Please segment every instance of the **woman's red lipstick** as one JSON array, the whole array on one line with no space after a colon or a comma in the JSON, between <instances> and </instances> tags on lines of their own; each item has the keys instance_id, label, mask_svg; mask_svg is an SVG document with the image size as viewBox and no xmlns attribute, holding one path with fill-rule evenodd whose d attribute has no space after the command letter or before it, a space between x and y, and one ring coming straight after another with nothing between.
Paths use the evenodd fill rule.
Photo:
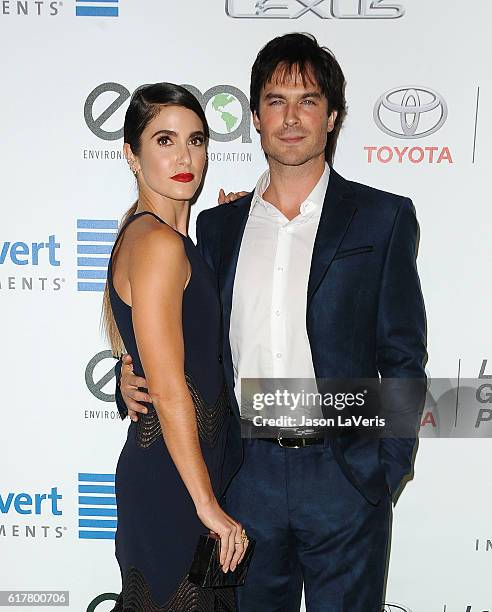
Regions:
<instances>
[{"instance_id":1,"label":"woman's red lipstick","mask_svg":"<svg viewBox=\"0 0 492 612\"><path fill-rule=\"evenodd\" d=\"M189 182L193 180L194 176L193 174L189 173L178 173L170 178L179 182Z\"/></svg>"}]
</instances>

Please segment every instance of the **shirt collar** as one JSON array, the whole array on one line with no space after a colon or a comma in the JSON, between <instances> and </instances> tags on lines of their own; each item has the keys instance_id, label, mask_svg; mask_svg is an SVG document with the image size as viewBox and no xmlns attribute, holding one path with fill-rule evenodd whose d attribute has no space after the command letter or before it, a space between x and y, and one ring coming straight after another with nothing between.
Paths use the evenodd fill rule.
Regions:
<instances>
[{"instance_id":1,"label":"shirt collar","mask_svg":"<svg viewBox=\"0 0 492 612\"><path fill-rule=\"evenodd\" d=\"M323 173L319 180L309 195L300 205L300 214L304 215L311 211L317 209L321 211L329 181L330 171L329 165L325 161L325 168ZM270 173L268 168L259 178L255 188L249 213L249 215L258 204L262 205L267 209L272 205L265 201L262 196L270 184Z\"/></svg>"}]
</instances>

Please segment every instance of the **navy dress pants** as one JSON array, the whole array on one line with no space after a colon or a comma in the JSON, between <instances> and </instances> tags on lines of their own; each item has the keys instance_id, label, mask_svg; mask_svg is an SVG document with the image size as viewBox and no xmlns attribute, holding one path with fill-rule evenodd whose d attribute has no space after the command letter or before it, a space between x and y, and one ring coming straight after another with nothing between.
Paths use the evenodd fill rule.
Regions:
<instances>
[{"instance_id":1,"label":"navy dress pants","mask_svg":"<svg viewBox=\"0 0 492 612\"><path fill-rule=\"evenodd\" d=\"M226 507L231 516L240 521L251 538L255 538L257 543L245 585L235 589L238 612L299 612L303 585L307 612L381 612L392 510L390 494L384 495L376 506L369 503L347 479L336 462L328 443L300 448L284 448L275 443L259 439L244 439L244 463L226 493Z\"/></svg>"}]
</instances>

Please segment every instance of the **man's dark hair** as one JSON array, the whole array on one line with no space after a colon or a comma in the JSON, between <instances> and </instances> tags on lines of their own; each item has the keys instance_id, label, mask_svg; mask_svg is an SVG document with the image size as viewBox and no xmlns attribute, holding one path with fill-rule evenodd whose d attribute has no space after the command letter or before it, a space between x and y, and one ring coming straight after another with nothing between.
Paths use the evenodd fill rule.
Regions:
<instances>
[{"instance_id":1,"label":"man's dark hair","mask_svg":"<svg viewBox=\"0 0 492 612\"><path fill-rule=\"evenodd\" d=\"M290 33L273 39L264 46L258 54L251 71L250 94L250 109L259 116L259 108L260 94L263 86L271 80L278 67L280 71L279 77L283 77L298 71L305 87L309 77L314 77L316 83L328 102L328 112L337 111L337 116L333 130L327 134L327 142L325 150L325 160L332 166L339 132L346 114L345 89L345 79L341 68L333 54L328 48L320 46L313 35L305 33Z\"/></svg>"}]
</instances>

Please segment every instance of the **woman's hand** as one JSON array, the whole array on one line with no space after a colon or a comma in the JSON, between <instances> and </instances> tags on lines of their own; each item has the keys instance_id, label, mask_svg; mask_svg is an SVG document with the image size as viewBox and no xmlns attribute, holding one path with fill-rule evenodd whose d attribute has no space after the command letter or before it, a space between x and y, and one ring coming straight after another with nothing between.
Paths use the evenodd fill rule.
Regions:
<instances>
[{"instance_id":1,"label":"woman's hand","mask_svg":"<svg viewBox=\"0 0 492 612\"><path fill-rule=\"evenodd\" d=\"M196 505L197 515L204 525L220 537L220 563L225 574L228 570L234 571L238 564L243 558L249 542L242 542L242 525L236 521L226 513L222 509L214 497L210 502Z\"/></svg>"},{"instance_id":2,"label":"woman's hand","mask_svg":"<svg viewBox=\"0 0 492 612\"><path fill-rule=\"evenodd\" d=\"M226 195L224 190L222 187L219 192L218 199L218 204L229 203L250 193L246 191L235 192L231 192Z\"/></svg>"}]
</instances>

